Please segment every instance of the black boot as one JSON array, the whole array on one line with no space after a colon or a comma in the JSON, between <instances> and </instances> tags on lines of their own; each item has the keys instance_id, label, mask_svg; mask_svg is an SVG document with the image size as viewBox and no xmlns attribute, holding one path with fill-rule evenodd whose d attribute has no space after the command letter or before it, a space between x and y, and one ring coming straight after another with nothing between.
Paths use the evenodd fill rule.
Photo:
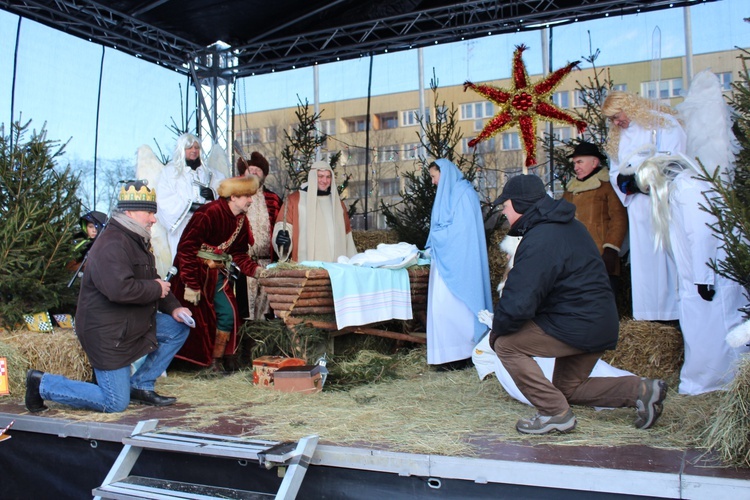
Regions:
<instances>
[{"instance_id":1,"label":"black boot","mask_svg":"<svg viewBox=\"0 0 750 500\"><path fill-rule=\"evenodd\" d=\"M235 354L233 355L225 355L223 358L222 363L225 371L230 374L240 369L239 362L239 355Z\"/></svg>"},{"instance_id":2,"label":"black boot","mask_svg":"<svg viewBox=\"0 0 750 500\"><path fill-rule=\"evenodd\" d=\"M44 401L40 394L40 385L44 372L31 369L27 371L26 383L25 404L28 411L34 413L38 413L47 410L48 408L44 403Z\"/></svg>"},{"instance_id":3,"label":"black boot","mask_svg":"<svg viewBox=\"0 0 750 500\"><path fill-rule=\"evenodd\" d=\"M162 396L153 391L131 388L130 395L131 402L152 406L168 406L174 404L177 398Z\"/></svg>"}]
</instances>

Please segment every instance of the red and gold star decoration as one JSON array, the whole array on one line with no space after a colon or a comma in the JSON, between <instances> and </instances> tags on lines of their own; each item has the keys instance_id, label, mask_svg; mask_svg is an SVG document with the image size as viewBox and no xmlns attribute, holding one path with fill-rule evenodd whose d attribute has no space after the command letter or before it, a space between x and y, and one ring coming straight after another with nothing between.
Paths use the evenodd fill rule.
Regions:
<instances>
[{"instance_id":1,"label":"red and gold star decoration","mask_svg":"<svg viewBox=\"0 0 750 500\"><path fill-rule=\"evenodd\" d=\"M476 85L467 81L464 85L464 91L470 88L499 106L500 110L485 126L479 135L467 143L472 148L479 142L517 125L520 130L526 157L526 167L536 165L536 131L538 119L554 122L575 125L580 134L585 130L587 124L551 103L551 95L566 76L578 65L578 61L568 64L535 84L531 84L522 56L523 51L528 48L520 44L514 52L512 72L513 88L508 90L487 85Z\"/></svg>"}]
</instances>

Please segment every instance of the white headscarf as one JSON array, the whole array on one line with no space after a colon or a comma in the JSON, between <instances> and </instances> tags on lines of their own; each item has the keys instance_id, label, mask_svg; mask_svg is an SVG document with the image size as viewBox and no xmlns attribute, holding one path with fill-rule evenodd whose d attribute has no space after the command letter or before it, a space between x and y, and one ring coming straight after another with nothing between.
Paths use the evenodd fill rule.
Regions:
<instances>
[{"instance_id":1,"label":"white headscarf","mask_svg":"<svg viewBox=\"0 0 750 500\"><path fill-rule=\"evenodd\" d=\"M335 258L341 255L347 255L347 246L345 220L342 206L336 186L335 176L331 167L326 161L318 161L312 165L308 174L307 191L305 210L300 210L299 217L300 229L305 228L305 238L300 237L300 246L298 254L300 260L305 260L315 247L317 208L317 202L331 203L331 212L334 218L331 222L332 240L332 247ZM318 196L318 171L330 171L332 175L331 192L329 196Z\"/></svg>"}]
</instances>

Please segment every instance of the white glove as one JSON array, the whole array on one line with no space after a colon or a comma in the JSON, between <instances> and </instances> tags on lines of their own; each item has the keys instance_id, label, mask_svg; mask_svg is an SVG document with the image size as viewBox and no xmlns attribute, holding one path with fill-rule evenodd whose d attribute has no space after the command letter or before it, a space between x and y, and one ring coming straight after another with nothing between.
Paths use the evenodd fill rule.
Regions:
<instances>
[{"instance_id":1,"label":"white glove","mask_svg":"<svg viewBox=\"0 0 750 500\"><path fill-rule=\"evenodd\" d=\"M487 326L491 329L493 323L494 313L493 313L485 309L480 311L479 311L477 315L479 322Z\"/></svg>"}]
</instances>

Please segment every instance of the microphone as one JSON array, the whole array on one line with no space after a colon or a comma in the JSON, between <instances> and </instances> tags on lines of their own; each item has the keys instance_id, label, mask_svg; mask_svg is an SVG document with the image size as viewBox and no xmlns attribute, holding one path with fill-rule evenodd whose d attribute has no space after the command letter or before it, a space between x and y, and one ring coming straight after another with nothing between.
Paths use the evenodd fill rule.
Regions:
<instances>
[{"instance_id":1,"label":"microphone","mask_svg":"<svg viewBox=\"0 0 750 500\"><path fill-rule=\"evenodd\" d=\"M169 282L172 277L177 274L178 270L175 266L171 266L168 271L165 277L164 281Z\"/></svg>"}]
</instances>

